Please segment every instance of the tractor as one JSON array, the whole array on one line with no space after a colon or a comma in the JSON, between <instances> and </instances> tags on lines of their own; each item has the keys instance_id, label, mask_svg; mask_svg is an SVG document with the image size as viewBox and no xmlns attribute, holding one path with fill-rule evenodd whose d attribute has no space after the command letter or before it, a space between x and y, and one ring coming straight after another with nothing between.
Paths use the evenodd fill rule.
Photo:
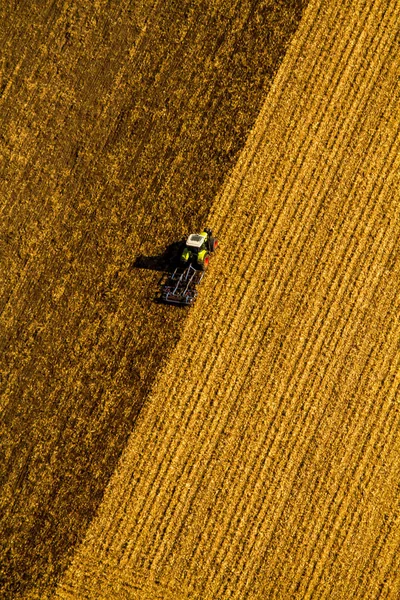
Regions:
<instances>
[{"instance_id":1,"label":"tractor","mask_svg":"<svg viewBox=\"0 0 400 600\"><path fill-rule=\"evenodd\" d=\"M184 246L184 248L179 244L180 251L179 264L175 268L172 273L168 274L162 279L161 300L167 303L190 306L195 302L198 294L197 287L201 282L209 263L210 254L214 252L218 244L218 240L212 236L212 229L205 229L199 234L195 233L188 236L186 240L181 242ZM178 260L179 253L175 255Z\"/></svg>"},{"instance_id":2,"label":"tractor","mask_svg":"<svg viewBox=\"0 0 400 600\"><path fill-rule=\"evenodd\" d=\"M184 266L191 264L196 268L205 271L209 264L210 253L214 252L218 245L218 240L212 236L212 229L205 228L201 233L190 234L186 240L185 246L180 258L181 265Z\"/></svg>"}]
</instances>

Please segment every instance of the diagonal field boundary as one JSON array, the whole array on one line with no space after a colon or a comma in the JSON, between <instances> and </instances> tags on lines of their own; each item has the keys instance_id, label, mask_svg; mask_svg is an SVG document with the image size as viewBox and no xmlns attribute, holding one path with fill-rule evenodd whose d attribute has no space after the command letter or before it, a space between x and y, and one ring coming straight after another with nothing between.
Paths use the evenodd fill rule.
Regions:
<instances>
[{"instance_id":1,"label":"diagonal field boundary","mask_svg":"<svg viewBox=\"0 0 400 600\"><path fill-rule=\"evenodd\" d=\"M104 500L54 597L59 598L194 598L198 599L317 598L357 599L398 598L400 587L399 479L400 419L399 371L400 225L398 182L400 160L398 62L399 2L330 1L310 3L234 171L212 207L210 219L222 242L181 338L159 378L105 494Z\"/></svg>"},{"instance_id":2,"label":"diagonal field boundary","mask_svg":"<svg viewBox=\"0 0 400 600\"><path fill-rule=\"evenodd\" d=\"M154 302L163 270L168 268L165 249L189 231L204 227L209 210L227 174L232 170L298 24L307 0L248 0L196 2L189 0L98 0L90 2L44 0L26 3L0 3L0 114L0 598L48 598L84 536L155 379L181 334L187 312Z\"/></svg>"}]
</instances>

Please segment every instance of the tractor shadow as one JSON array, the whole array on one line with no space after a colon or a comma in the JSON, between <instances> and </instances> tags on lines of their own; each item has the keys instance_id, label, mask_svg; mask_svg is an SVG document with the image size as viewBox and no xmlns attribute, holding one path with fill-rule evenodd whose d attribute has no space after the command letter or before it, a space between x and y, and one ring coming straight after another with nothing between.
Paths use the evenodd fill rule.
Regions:
<instances>
[{"instance_id":1,"label":"tractor shadow","mask_svg":"<svg viewBox=\"0 0 400 600\"><path fill-rule=\"evenodd\" d=\"M141 255L137 256L133 264L133 268L138 269L142 269L154 271L160 274L157 284L157 291L155 291L153 298L153 303L166 305L161 296L161 291L164 286L172 275L174 271L180 264L180 256L185 242L182 240L169 244L164 252L158 255L149 256ZM182 309L184 307L177 305L172 305L176 308Z\"/></svg>"},{"instance_id":2,"label":"tractor shadow","mask_svg":"<svg viewBox=\"0 0 400 600\"><path fill-rule=\"evenodd\" d=\"M174 242L167 247L164 252L158 255L150 256L138 255L133 264L133 268L150 270L159 272L165 275L171 274L179 263L179 259L183 246L183 241Z\"/></svg>"}]
</instances>

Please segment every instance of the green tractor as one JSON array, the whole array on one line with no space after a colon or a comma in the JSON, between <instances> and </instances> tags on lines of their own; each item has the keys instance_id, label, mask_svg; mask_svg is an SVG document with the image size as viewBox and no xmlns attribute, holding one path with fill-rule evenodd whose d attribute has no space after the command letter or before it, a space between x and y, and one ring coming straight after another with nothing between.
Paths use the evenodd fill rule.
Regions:
<instances>
[{"instance_id":1,"label":"green tractor","mask_svg":"<svg viewBox=\"0 0 400 600\"><path fill-rule=\"evenodd\" d=\"M187 239L181 257L181 264L185 266L191 263L197 268L201 270L206 270L209 264L210 253L214 252L218 245L218 240L212 236L212 232L211 229L205 229L199 234L190 234Z\"/></svg>"}]
</instances>

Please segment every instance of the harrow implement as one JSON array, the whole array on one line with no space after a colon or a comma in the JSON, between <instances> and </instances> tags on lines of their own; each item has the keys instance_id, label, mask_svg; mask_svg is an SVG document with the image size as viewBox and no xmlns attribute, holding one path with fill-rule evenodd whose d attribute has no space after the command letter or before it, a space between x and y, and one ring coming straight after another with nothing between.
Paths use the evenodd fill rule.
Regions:
<instances>
[{"instance_id":1,"label":"harrow implement","mask_svg":"<svg viewBox=\"0 0 400 600\"><path fill-rule=\"evenodd\" d=\"M163 301L174 304L189 305L193 304L198 294L196 287L201 281L204 275L204 271L196 270L191 264L184 269L177 267L169 277L162 287L161 297Z\"/></svg>"}]
</instances>

